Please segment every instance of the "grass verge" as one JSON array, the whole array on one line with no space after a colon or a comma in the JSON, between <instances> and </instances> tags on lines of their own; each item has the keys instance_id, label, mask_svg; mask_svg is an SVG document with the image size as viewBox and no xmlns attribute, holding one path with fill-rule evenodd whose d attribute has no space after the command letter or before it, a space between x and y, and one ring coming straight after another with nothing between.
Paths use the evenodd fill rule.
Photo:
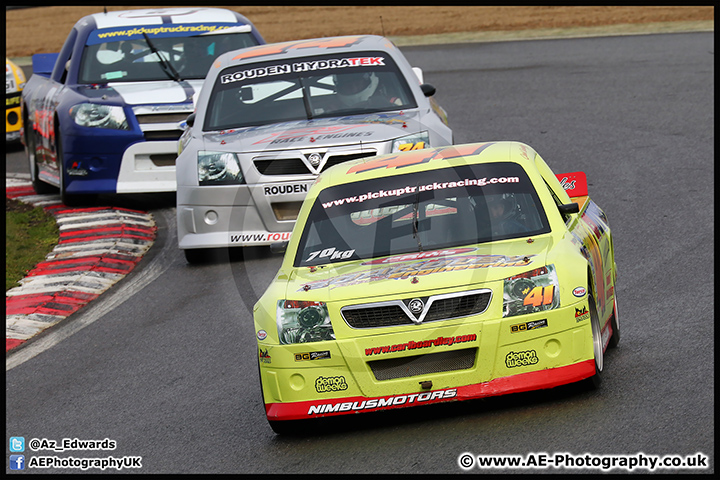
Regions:
<instances>
[{"instance_id":1,"label":"grass verge","mask_svg":"<svg viewBox=\"0 0 720 480\"><path fill-rule=\"evenodd\" d=\"M18 201L6 198L6 291L18 285L18 281L22 279L38 262L42 261L58 242L59 234L57 224L52 216L44 211L41 207L33 207Z\"/></svg>"}]
</instances>

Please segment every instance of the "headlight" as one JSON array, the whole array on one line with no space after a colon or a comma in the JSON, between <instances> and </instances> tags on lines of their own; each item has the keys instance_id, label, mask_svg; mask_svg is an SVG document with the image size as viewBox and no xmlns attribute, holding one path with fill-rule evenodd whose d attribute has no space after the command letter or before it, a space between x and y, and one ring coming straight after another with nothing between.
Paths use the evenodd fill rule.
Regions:
<instances>
[{"instance_id":1,"label":"headlight","mask_svg":"<svg viewBox=\"0 0 720 480\"><path fill-rule=\"evenodd\" d=\"M328 313L326 304L322 302L279 300L277 306L277 324L279 337L281 344L305 343L332 340L336 339Z\"/></svg>"},{"instance_id":2,"label":"headlight","mask_svg":"<svg viewBox=\"0 0 720 480\"><path fill-rule=\"evenodd\" d=\"M83 103L72 107L69 113L77 125L85 127L90 127L123 130L129 130L129 128L123 108L119 106L112 106L89 103Z\"/></svg>"},{"instance_id":3,"label":"headlight","mask_svg":"<svg viewBox=\"0 0 720 480\"><path fill-rule=\"evenodd\" d=\"M212 152L200 151L198 154L198 175L199 185L218 185L245 184L244 180L237 157L234 153L224 152Z\"/></svg>"},{"instance_id":4,"label":"headlight","mask_svg":"<svg viewBox=\"0 0 720 480\"><path fill-rule=\"evenodd\" d=\"M393 141L391 153L399 151L420 150L418 149L430 148L429 136L428 132L425 131L398 138Z\"/></svg>"},{"instance_id":5,"label":"headlight","mask_svg":"<svg viewBox=\"0 0 720 480\"><path fill-rule=\"evenodd\" d=\"M532 313L556 308L560 306L559 285L554 266L549 265L508 278L504 280L503 309L503 317L508 317Z\"/></svg>"}]
</instances>

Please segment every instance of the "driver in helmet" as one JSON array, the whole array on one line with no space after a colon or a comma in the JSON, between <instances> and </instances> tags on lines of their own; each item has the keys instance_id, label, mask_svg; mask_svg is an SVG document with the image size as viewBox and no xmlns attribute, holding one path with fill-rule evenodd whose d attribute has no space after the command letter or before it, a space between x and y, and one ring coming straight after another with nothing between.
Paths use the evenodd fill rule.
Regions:
<instances>
[{"instance_id":1,"label":"driver in helmet","mask_svg":"<svg viewBox=\"0 0 720 480\"><path fill-rule=\"evenodd\" d=\"M379 77L373 72L361 72L359 73L348 73L338 74L335 81L336 85L337 97L344 107L351 107L360 105L379 106L385 106L394 104L398 105L402 104L398 98L387 98L384 94L384 90L379 84Z\"/></svg>"},{"instance_id":2,"label":"driver in helmet","mask_svg":"<svg viewBox=\"0 0 720 480\"><path fill-rule=\"evenodd\" d=\"M527 231L527 228L515 218L516 211L514 201L511 197L506 197L503 195L489 195L487 198L488 209L490 214L491 229L493 236L501 236L521 233Z\"/></svg>"},{"instance_id":3,"label":"driver in helmet","mask_svg":"<svg viewBox=\"0 0 720 480\"><path fill-rule=\"evenodd\" d=\"M215 57L211 55L206 44L196 39L191 37L184 42L182 55L179 59L178 63L175 65L177 70L185 75L194 75L201 76L205 74L210 67L212 61Z\"/></svg>"}]
</instances>

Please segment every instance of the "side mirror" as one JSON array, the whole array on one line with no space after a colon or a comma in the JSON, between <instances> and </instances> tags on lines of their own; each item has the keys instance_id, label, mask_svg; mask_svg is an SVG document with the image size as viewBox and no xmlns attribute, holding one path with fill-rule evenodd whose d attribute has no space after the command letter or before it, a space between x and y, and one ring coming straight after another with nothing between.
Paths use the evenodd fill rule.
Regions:
<instances>
[{"instance_id":1,"label":"side mirror","mask_svg":"<svg viewBox=\"0 0 720 480\"><path fill-rule=\"evenodd\" d=\"M429 84L423 84L420 86L423 93L426 97L430 97L434 95L436 93L436 89L433 85Z\"/></svg>"},{"instance_id":2,"label":"side mirror","mask_svg":"<svg viewBox=\"0 0 720 480\"><path fill-rule=\"evenodd\" d=\"M196 115L197 114L193 113L189 115L186 120L186 123L188 127L192 127L194 124L195 119Z\"/></svg>"},{"instance_id":3,"label":"side mirror","mask_svg":"<svg viewBox=\"0 0 720 480\"><path fill-rule=\"evenodd\" d=\"M572 203L568 204L560 205L558 207L559 212L563 215L567 215L572 214L579 213L579 205L576 203Z\"/></svg>"},{"instance_id":4,"label":"side mirror","mask_svg":"<svg viewBox=\"0 0 720 480\"><path fill-rule=\"evenodd\" d=\"M430 97L434 95L436 93L436 89L433 85L429 84L423 84L420 86L423 93L426 97Z\"/></svg>"},{"instance_id":5,"label":"side mirror","mask_svg":"<svg viewBox=\"0 0 720 480\"><path fill-rule=\"evenodd\" d=\"M271 253L276 254L280 254L285 252L289 242L285 241L286 242L278 242L270 244L270 249Z\"/></svg>"}]
</instances>

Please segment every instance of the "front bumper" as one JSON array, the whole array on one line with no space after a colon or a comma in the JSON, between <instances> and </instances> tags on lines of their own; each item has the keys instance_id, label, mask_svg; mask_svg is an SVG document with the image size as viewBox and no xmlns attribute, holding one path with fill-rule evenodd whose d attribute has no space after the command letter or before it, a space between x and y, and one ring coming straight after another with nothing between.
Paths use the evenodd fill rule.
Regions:
<instances>
[{"instance_id":1,"label":"front bumper","mask_svg":"<svg viewBox=\"0 0 720 480\"><path fill-rule=\"evenodd\" d=\"M177 141L156 141L136 143L130 146L123 153L117 180L117 193L138 193L171 192L176 191L176 172L175 163L177 156Z\"/></svg>"},{"instance_id":2,"label":"front bumper","mask_svg":"<svg viewBox=\"0 0 720 480\"><path fill-rule=\"evenodd\" d=\"M391 333L372 335L334 341L287 345L271 345L259 341L259 358L266 413L269 420L295 420L372 411L457 400L464 400L553 387L582 380L595 374L590 318L575 317L584 305L576 304L546 312L503 319L478 321L471 317L460 320L442 322L442 326L425 325ZM544 327L528 330L516 327L534 322Z\"/></svg>"},{"instance_id":3,"label":"front bumper","mask_svg":"<svg viewBox=\"0 0 720 480\"><path fill-rule=\"evenodd\" d=\"M176 190L175 165L177 154L177 141L144 141L133 135L125 135L115 132L111 135L106 134L89 137L67 135L64 139L64 168L67 174L66 192L73 194L122 193L142 193L171 192Z\"/></svg>"},{"instance_id":4,"label":"front bumper","mask_svg":"<svg viewBox=\"0 0 720 480\"><path fill-rule=\"evenodd\" d=\"M238 207L196 206L178 205L177 210L178 238L179 249L212 248L254 246L265 246L278 242L288 241L292 230L292 223L281 231L267 231L255 207L251 206Z\"/></svg>"},{"instance_id":5,"label":"front bumper","mask_svg":"<svg viewBox=\"0 0 720 480\"><path fill-rule=\"evenodd\" d=\"M178 235L178 244L181 249L230 247L235 246L261 246L289 240L299 209L313 179L299 181L264 183L253 185L202 187L182 187L178 193L177 217Z\"/></svg>"},{"instance_id":6,"label":"front bumper","mask_svg":"<svg viewBox=\"0 0 720 480\"><path fill-rule=\"evenodd\" d=\"M452 401L466 400L550 388L579 381L592 376L595 372L594 360L588 360L565 366L546 370L524 373L476 384L444 389L370 398L363 396L348 397L332 399L286 403L265 403L266 415L269 420L292 420L341 415L351 413L369 412Z\"/></svg>"}]
</instances>

